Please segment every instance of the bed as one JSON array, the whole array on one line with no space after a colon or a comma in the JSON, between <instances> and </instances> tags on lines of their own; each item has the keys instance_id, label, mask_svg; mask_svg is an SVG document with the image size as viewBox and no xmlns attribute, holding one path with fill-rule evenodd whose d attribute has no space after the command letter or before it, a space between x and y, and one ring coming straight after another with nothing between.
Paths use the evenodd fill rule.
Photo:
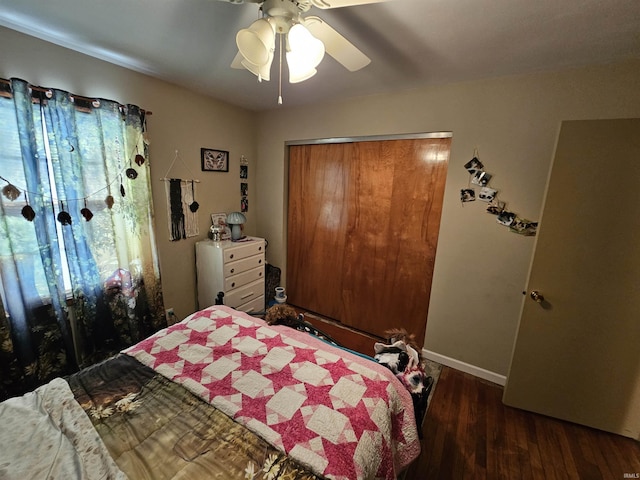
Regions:
<instances>
[{"instance_id":1,"label":"bed","mask_svg":"<svg viewBox=\"0 0 640 480\"><path fill-rule=\"evenodd\" d=\"M288 479L393 479L421 453L411 395L390 370L372 360L336 347L308 334L285 326L269 325L261 319L221 305L201 310L101 363L63 379L57 379L21 397L12 398L0 404L0 478L193 479L207 478Z\"/></svg>"}]
</instances>

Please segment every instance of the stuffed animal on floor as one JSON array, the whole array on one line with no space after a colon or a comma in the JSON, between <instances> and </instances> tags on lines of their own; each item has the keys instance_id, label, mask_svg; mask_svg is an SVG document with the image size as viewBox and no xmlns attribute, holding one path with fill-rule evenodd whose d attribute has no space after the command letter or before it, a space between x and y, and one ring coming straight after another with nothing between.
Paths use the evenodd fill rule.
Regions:
<instances>
[{"instance_id":1,"label":"stuffed animal on floor","mask_svg":"<svg viewBox=\"0 0 640 480\"><path fill-rule=\"evenodd\" d=\"M268 325L285 325L294 328L297 324L298 315L294 308L285 304L278 304L271 307L266 311L265 320Z\"/></svg>"},{"instance_id":2,"label":"stuffed animal on floor","mask_svg":"<svg viewBox=\"0 0 640 480\"><path fill-rule=\"evenodd\" d=\"M414 411L418 428L419 437L422 438L422 431L421 427L426 410L428 397L433 384L433 378L425 374L420 353L413 334L409 334L405 329L392 329L385 332L387 343L378 342L374 343L374 359L391 370L411 394L414 406Z\"/></svg>"},{"instance_id":3,"label":"stuffed animal on floor","mask_svg":"<svg viewBox=\"0 0 640 480\"><path fill-rule=\"evenodd\" d=\"M401 373L407 370L420 366L421 362L421 357L413 334L409 334L405 329L392 329L385 331L386 339L386 343L378 342L374 344L374 358L381 364L385 365L396 374Z\"/></svg>"}]
</instances>

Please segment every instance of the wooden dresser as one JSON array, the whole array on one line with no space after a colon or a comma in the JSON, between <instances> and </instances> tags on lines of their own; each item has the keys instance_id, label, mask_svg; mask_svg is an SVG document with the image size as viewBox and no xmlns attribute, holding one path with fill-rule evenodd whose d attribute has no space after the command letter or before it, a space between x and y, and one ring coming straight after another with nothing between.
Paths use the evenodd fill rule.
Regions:
<instances>
[{"instance_id":1,"label":"wooden dresser","mask_svg":"<svg viewBox=\"0 0 640 480\"><path fill-rule=\"evenodd\" d=\"M238 242L226 241L216 242L209 240L201 241L196 243L196 265L198 300L198 308L202 309L215 304L216 297L220 291L224 293L223 303L235 309L250 313L264 311L265 307L265 240L257 237L248 237Z\"/></svg>"}]
</instances>

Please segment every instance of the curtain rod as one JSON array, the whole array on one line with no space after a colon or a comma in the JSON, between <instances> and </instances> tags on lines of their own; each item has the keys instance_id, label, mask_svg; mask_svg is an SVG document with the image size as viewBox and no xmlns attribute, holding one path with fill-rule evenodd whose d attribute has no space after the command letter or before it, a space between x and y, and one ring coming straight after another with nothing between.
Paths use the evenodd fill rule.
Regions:
<instances>
[{"instance_id":1,"label":"curtain rod","mask_svg":"<svg viewBox=\"0 0 640 480\"><path fill-rule=\"evenodd\" d=\"M70 93L71 96L87 102L92 102L97 99L74 94ZM51 90L47 88L37 86L29 85L31 89L40 92L45 93ZM10 80L5 79L0 77L0 83L10 86L11 84ZM141 108L140 110L146 115L152 115L152 112Z\"/></svg>"}]
</instances>

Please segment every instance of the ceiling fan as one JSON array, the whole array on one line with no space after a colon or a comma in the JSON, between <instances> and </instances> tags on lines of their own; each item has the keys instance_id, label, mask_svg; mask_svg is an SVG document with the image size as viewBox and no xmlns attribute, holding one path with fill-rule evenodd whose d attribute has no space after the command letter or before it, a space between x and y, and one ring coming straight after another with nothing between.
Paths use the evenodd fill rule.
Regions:
<instances>
[{"instance_id":1,"label":"ceiling fan","mask_svg":"<svg viewBox=\"0 0 640 480\"><path fill-rule=\"evenodd\" d=\"M384 2L389 0L222 0L232 3L255 3L259 5L262 16L248 27L239 31L236 36L236 42L239 51L231 64L232 68L247 69L258 77L259 81L270 81L270 71L276 49L276 36L280 40L280 81L282 74L282 55L285 51L289 74L289 83L296 83L304 81L317 73L316 67L324 57L325 52L350 71L354 72L363 68L370 63L370 59L354 45L318 16L302 16L314 6L323 9L328 9Z\"/></svg>"}]
</instances>

